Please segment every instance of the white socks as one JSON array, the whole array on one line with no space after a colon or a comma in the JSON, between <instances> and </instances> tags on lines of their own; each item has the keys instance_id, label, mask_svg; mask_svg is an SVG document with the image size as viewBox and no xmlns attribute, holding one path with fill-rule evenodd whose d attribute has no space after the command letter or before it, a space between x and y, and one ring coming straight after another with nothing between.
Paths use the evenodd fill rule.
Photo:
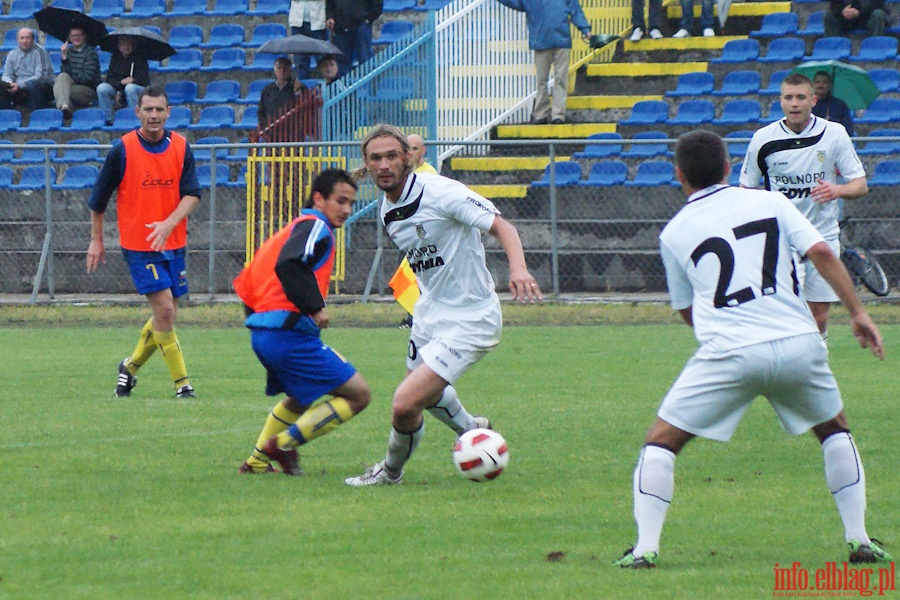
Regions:
<instances>
[{"instance_id":1,"label":"white socks","mask_svg":"<svg viewBox=\"0 0 900 600\"><path fill-rule=\"evenodd\" d=\"M845 529L845 541L858 540L866 545L870 542L865 529L866 492L865 487L865 473L852 437L848 432L841 432L829 436L822 443L826 482L835 501Z\"/></svg>"},{"instance_id":2,"label":"white socks","mask_svg":"<svg viewBox=\"0 0 900 600\"><path fill-rule=\"evenodd\" d=\"M672 499L674 488L674 471L675 453L658 446L647 445L642 450L633 478L634 515L637 525L638 539L632 554L639 557L649 552L659 552L659 542L666 513Z\"/></svg>"},{"instance_id":3,"label":"white socks","mask_svg":"<svg viewBox=\"0 0 900 600\"><path fill-rule=\"evenodd\" d=\"M435 405L427 409L430 414L448 426L458 435L464 432L475 428L475 424L471 416L462 405L459 399L456 391L452 386L448 385L443 391L440 399Z\"/></svg>"},{"instance_id":4,"label":"white socks","mask_svg":"<svg viewBox=\"0 0 900 600\"><path fill-rule=\"evenodd\" d=\"M416 431L409 433L403 433L398 431L392 427L389 439L389 445L385 461L385 465L389 473L397 474L401 473L405 464L418 445L424 434L425 425L423 419L422 423Z\"/></svg>"}]
</instances>

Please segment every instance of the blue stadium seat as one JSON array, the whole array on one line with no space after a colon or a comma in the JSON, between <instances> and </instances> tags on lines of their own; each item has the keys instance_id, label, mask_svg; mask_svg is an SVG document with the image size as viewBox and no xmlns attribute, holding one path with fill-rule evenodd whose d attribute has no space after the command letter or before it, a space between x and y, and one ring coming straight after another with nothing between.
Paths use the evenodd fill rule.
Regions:
<instances>
[{"instance_id":1,"label":"blue stadium seat","mask_svg":"<svg viewBox=\"0 0 900 600\"><path fill-rule=\"evenodd\" d=\"M247 180L247 169L246 164L241 166L238 174L234 180L230 180L224 187L229 188L245 188Z\"/></svg>"},{"instance_id":2,"label":"blue stadium seat","mask_svg":"<svg viewBox=\"0 0 900 600\"><path fill-rule=\"evenodd\" d=\"M238 69L242 69L245 67L246 59L245 51L241 48L221 48L213 51L209 65L200 68L200 72L214 72L218 71L223 72L232 71Z\"/></svg>"},{"instance_id":3,"label":"blue stadium seat","mask_svg":"<svg viewBox=\"0 0 900 600\"><path fill-rule=\"evenodd\" d=\"M100 150L97 148L90 147L88 148L72 148L59 151L59 156L52 158L52 162L59 163L96 162L100 160ZM67 144L89 146L99 146L99 141L91 138L80 138L65 142Z\"/></svg>"},{"instance_id":4,"label":"blue stadium seat","mask_svg":"<svg viewBox=\"0 0 900 600\"><path fill-rule=\"evenodd\" d=\"M103 50L98 50L98 56L100 65L100 69L103 74L108 71L111 59L111 53Z\"/></svg>"},{"instance_id":5,"label":"blue stadium seat","mask_svg":"<svg viewBox=\"0 0 900 600\"><path fill-rule=\"evenodd\" d=\"M96 19L101 20L123 16L125 9L124 0L93 0L90 16Z\"/></svg>"},{"instance_id":6,"label":"blue stadium seat","mask_svg":"<svg viewBox=\"0 0 900 600\"><path fill-rule=\"evenodd\" d=\"M258 128L258 107L254 105L249 105L244 108L241 121L235 124L234 128L239 129L249 129L254 130Z\"/></svg>"},{"instance_id":7,"label":"blue stadium seat","mask_svg":"<svg viewBox=\"0 0 900 600\"><path fill-rule=\"evenodd\" d=\"M586 180L578 182L578 185L584 187L603 187L608 186L623 185L627 179L628 173L628 168L626 164L619 160L606 160L604 161L599 161L593 164Z\"/></svg>"},{"instance_id":8,"label":"blue stadium seat","mask_svg":"<svg viewBox=\"0 0 900 600\"><path fill-rule=\"evenodd\" d=\"M195 25L177 25L170 30L168 41L171 46L177 50L180 49L199 47L203 41L203 29Z\"/></svg>"},{"instance_id":9,"label":"blue stadium seat","mask_svg":"<svg viewBox=\"0 0 900 600\"><path fill-rule=\"evenodd\" d=\"M246 97L243 97L238 100L238 104L258 104L260 101L261 90L274 81L274 79L265 79L251 82L248 88L248 92Z\"/></svg>"},{"instance_id":10,"label":"blue stadium seat","mask_svg":"<svg viewBox=\"0 0 900 600\"><path fill-rule=\"evenodd\" d=\"M875 99L865 111L862 117L858 117L855 121L858 124L880 124L900 122L900 100L893 98L880 97Z\"/></svg>"},{"instance_id":11,"label":"blue stadium seat","mask_svg":"<svg viewBox=\"0 0 900 600\"><path fill-rule=\"evenodd\" d=\"M246 162L249 155L249 148L243 147L245 148L235 148L232 153L228 154L225 160L232 162ZM243 144L249 143L249 138L245 137L240 139L238 143Z\"/></svg>"},{"instance_id":12,"label":"blue stadium seat","mask_svg":"<svg viewBox=\"0 0 900 600\"><path fill-rule=\"evenodd\" d=\"M591 159L606 158L619 155L622 150L622 144L619 143L611 144L586 144L584 151L574 153L572 158ZM608 133L598 133L589 135L587 140L622 140L622 136L617 133L606 132Z\"/></svg>"},{"instance_id":13,"label":"blue stadium seat","mask_svg":"<svg viewBox=\"0 0 900 600\"><path fill-rule=\"evenodd\" d=\"M898 51L898 42L897 38L890 36L874 36L864 38L861 40L857 54L849 56L849 60L855 62L870 62L893 61L897 59Z\"/></svg>"},{"instance_id":14,"label":"blue stadium seat","mask_svg":"<svg viewBox=\"0 0 900 600\"><path fill-rule=\"evenodd\" d=\"M13 29L7 30L4 36L3 42L0 46L0 52L8 52L18 47L17 41L17 37L18 29L14 28Z\"/></svg>"},{"instance_id":15,"label":"blue stadium seat","mask_svg":"<svg viewBox=\"0 0 900 600\"><path fill-rule=\"evenodd\" d=\"M657 100L645 100L636 102L633 106L630 117L621 121L619 125L646 125L664 123L668 117L668 105L665 101Z\"/></svg>"},{"instance_id":16,"label":"blue stadium seat","mask_svg":"<svg viewBox=\"0 0 900 600\"><path fill-rule=\"evenodd\" d=\"M191 145L195 161L200 162L210 162L213 153L212 149L198 147L203 145L224 144L229 143L227 138L220 136L208 136L196 140ZM217 160L228 160L228 148L221 147L215 149L215 155Z\"/></svg>"},{"instance_id":17,"label":"blue stadium seat","mask_svg":"<svg viewBox=\"0 0 900 600\"><path fill-rule=\"evenodd\" d=\"M799 27L799 19L798 14L791 12L783 12L779 13L770 13L763 16L762 22L760 30L751 31L750 36L756 38L777 38L796 34Z\"/></svg>"},{"instance_id":18,"label":"blue stadium seat","mask_svg":"<svg viewBox=\"0 0 900 600\"><path fill-rule=\"evenodd\" d=\"M48 52L50 59L52 65L55 73L59 73L61 69L61 53L58 51L54 52Z\"/></svg>"},{"instance_id":19,"label":"blue stadium seat","mask_svg":"<svg viewBox=\"0 0 900 600\"><path fill-rule=\"evenodd\" d=\"M283 38L287 36L286 27L280 23L262 23L253 28L250 40L241 44L242 47L249 48L256 48L270 40Z\"/></svg>"},{"instance_id":20,"label":"blue stadium seat","mask_svg":"<svg viewBox=\"0 0 900 600\"><path fill-rule=\"evenodd\" d=\"M201 164L196 167L197 177L202 188L208 188L212 187L212 169L210 164ZM216 187L223 186L230 181L230 170L228 165L223 163L217 163L215 168L216 182Z\"/></svg>"},{"instance_id":21,"label":"blue stadium seat","mask_svg":"<svg viewBox=\"0 0 900 600\"><path fill-rule=\"evenodd\" d=\"M197 123L189 125L188 129L194 130L205 129L213 129L233 128L235 120L234 109L229 106L213 106L211 107L206 107L202 109Z\"/></svg>"},{"instance_id":22,"label":"blue stadium seat","mask_svg":"<svg viewBox=\"0 0 900 600\"><path fill-rule=\"evenodd\" d=\"M712 92L712 96L740 96L753 94L757 94L761 86L760 74L754 70L739 70L726 73L723 82L722 88Z\"/></svg>"},{"instance_id":23,"label":"blue stadium seat","mask_svg":"<svg viewBox=\"0 0 900 600\"><path fill-rule=\"evenodd\" d=\"M0 167L0 189L8 188L12 185L13 177L13 170L9 167Z\"/></svg>"},{"instance_id":24,"label":"blue stadium seat","mask_svg":"<svg viewBox=\"0 0 900 600\"><path fill-rule=\"evenodd\" d=\"M141 25L142 28L145 29L149 30L161 36L162 37L166 37L162 35L161 28L157 26L149 25Z\"/></svg>"},{"instance_id":25,"label":"blue stadium seat","mask_svg":"<svg viewBox=\"0 0 900 600\"><path fill-rule=\"evenodd\" d=\"M40 164L45 162L46 156L46 152L44 148L27 148L22 150L20 157L14 157L10 162L13 164ZM32 139L24 143L27 145L42 145L40 146L56 145L55 140L49 139ZM57 150L54 149L49 152L51 160L57 156Z\"/></svg>"},{"instance_id":26,"label":"blue stadium seat","mask_svg":"<svg viewBox=\"0 0 900 600\"><path fill-rule=\"evenodd\" d=\"M208 41L199 45L202 48L224 48L241 46L244 42L245 35L245 31L242 25L234 23L226 23L213 26L210 32Z\"/></svg>"},{"instance_id":27,"label":"blue stadium seat","mask_svg":"<svg viewBox=\"0 0 900 600\"><path fill-rule=\"evenodd\" d=\"M194 101L199 104L226 104L235 103L239 100L240 94L240 83L234 80L217 80L209 83L206 87L204 96Z\"/></svg>"},{"instance_id":28,"label":"blue stadium seat","mask_svg":"<svg viewBox=\"0 0 900 600\"><path fill-rule=\"evenodd\" d=\"M760 124L765 125L780 120L785 116L781 105L780 100L774 100L771 104L767 115L759 120Z\"/></svg>"},{"instance_id":29,"label":"blue stadium seat","mask_svg":"<svg viewBox=\"0 0 900 600\"><path fill-rule=\"evenodd\" d=\"M275 54L263 53L256 52L253 56L251 63L242 67L242 70L249 71L263 71L271 73L273 70L275 61L279 56Z\"/></svg>"},{"instance_id":30,"label":"blue stadium seat","mask_svg":"<svg viewBox=\"0 0 900 600\"><path fill-rule=\"evenodd\" d=\"M249 11L248 0L215 0L214 9L204 11L203 16L243 16Z\"/></svg>"},{"instance_id":31,"label":"blue stadium seat","mask_svg":"<svg viewBox=\"0 0 900 600\"><path fill-rule=\"evenodd\" d=\"M177 105L191 103L195 101L197 94L197 85L195 81L189 80L178 80L167 83L164 87L165 91L168 96L170 105Z\"/></svg>"},{"instance_id":32,"label":"blue stadium seat","mask_svg":"<svg viewBox=\"0 0 900 600\"><path fill-rule=\"evenodd\" d=\"M896 142L892 141L871 141L857 151L859 155L883 155L900 154L900 141ZM873 137L896 137L900 138L900 129L880 129L869 132L868 136Z\"/></svg>"},{"instance_id":33,"label":"blue stadium seat","mask_svg":"<svg viewBox=\"0 0 900 600\"><path fill-rule=\"evenodd\" d=\"M677 81L676 89L668 91L664 94L668 97L701 96L705 96L711 93L715 84L715 79L713 74L709 72L691 72L680 75Z\"/></svg>"},{"instance_id":34,"label":"blue stadium seat","mask_svg":"<svg viewBox=\"0 0 900 600\"><path fill-rule=\"evenodd\" d=\"M557 187L573 185L577 184L581 178L582 172L581 164L574 161L561 161L555 163L555 184ZM531 186L538 187L549 187L552 163L547 165L544 171L543 178L540 180L532 182Z\"/></svg>"},{"instance_id":35,"label":"blue stadium seat","mask_svg":"<svg viewBox=\"0 0 900 600\"><path fill-rule=\"evenodd\" d=\"M774 39L768 43L767 55L758 57L759 61L764 63L787 62L796 62L801 61L806 52L806 43L803 39L796 37L787 37Z\"/></svg>"},{"instance_id":36,"label":"blue stadium seat","mask_svg":"<svg viewBox=\"0 0 900 600\"><path fill-rule=\"evenodd\" d=\"M166 124L166 128L174 130L179 130L188 128L191 123L192 118L191 109L186 106L175 106L171 108L171 112Z\"/></svg>"},{"instance_id":37,"label":"blue stadium seat","mask_svg":"<svg viewBox=\"0 0 900 600\"><path fill-rule=\"evenodd\" d=\"M627 180L624 185L630 187L652 187L666 185L670 185L674 179L674 168L673 164L667 161L647 161L639 164L633 180Z\"/></svg>"},{"instance_id":38,"label":"blue stadium seat","mask_svg":"<svg viewBox=\"0 0 900 600\"><path fill-rule=\"evenodd\" d=\"M10 184L9 189L18 191L33 190L41 190L45 188L45 179L46 175L44 166L29 166L22 169L18 183ZM51 183L56 181L56 168L50 167L50 179Z\"/></svg>"},{"instance_id":39,"label":"blue stadium seat","mask_svg":"<svg viewBox=\"0 0 900 600\"><path fill-rule=\"evenodd\" d=\"M284 2L283 0L257 0L255 9L248 11L248 16L270 16L283 14L287 15L289 11L289 4Z\"/></svg>"},{"instance_id":40,"label":"blue stadium seat","mask_svg":"<svg viewBox=\"0 0 900 600\"><path fill-rule=\"evenodd\" d=\"M744 125L751 123L759 122L761 115L761 106L759 101L754 99L740 99L729 101L724 105L721 117L713 120L713 124L720 125Z\"/></svg>"},{"instance_id":41,"label":"blue stadium seat","mask_svg":"<svg viewBox=\"0 0 900 600\"><path fill-rule=\"evenodd\" d=\"M174 0L173 6L171 11L165 13L165 16L170 17L176 17L202 15L206 11L207 0Z\"/></svg>"},{"instance_id":42,"label":"blue stadium seat","mask_svg":"<svg viewBox=\"0 0 900 600\"><path fill-rule=\"evenodd\" d=\"M82 108L74 112L69 127L63 129L63 131L70 131L85 132L97 130L101 130L104 126L106 117L103 110L96 108Z\"/></svg>"},{"instance_id":43,"label":"blue stadium seat","mask_svg":"<svg viewBox=\"0 0 900 600\"><path fill-rule=\"evenodd\" d=\"M0 133L4 133L16 131L21 125L21 114L18 110L10 109L2 109L0 112Z\"/></svg>"},{"instance_id":44,"label":"blue stadium seat","mask_svg":"<svg viewBox=\"0 0 900 600\"><path fill-rule=\"evenodd\" d=\"M43 44L44 48L49 52L60 52L63 41L51 36L47 36Z\"/></svg>"},{"instance_id":45,"label":"blue stadium seat","mask_svg":"<svg viewBox=\"0 0 900 600\"><path fill-rule=\"evenodd\" d=\"M42 0L12 0L10 6L9 13L5 15L0 15L0 21L26 21L33 18L33 13L41 9L44 6Z\"/></svg>"},{"instance_id":46,"label":"blue stadium seat","mask_svg":"<svg viewBox=\"0 0 900 600\"><path fill-rule=\"evenodd\" d=\"M790 73L790 69L773 71L769 78L767 87L759 89L759 95L780 95L780 85L783 79Z\"/></svg>"},{"instance_id":47,"label":"blue stadium seat","mask_svg":"<svg viewBox=\"0 0 900 600\"><path fill-rule=\"evenodd\" d=\"M875 166L875 171L873 175L867 182L869 187L892 186L900 185L900 161L896 160L879 161Z\"/></svg>"},{"instance_id":48,"label":"blue stadium seat","mask_svg":"<svg viewBox=\"0 0 900 600\"><path fill-rule=\"evenodd\" d=\"M804 29L798 30L797 35L805 37L819 37L824 36L824 11L818 11L810 14L807 18Z\"/></svg>"},{"instance_id":49,"label":"blue stadium seat","mask_svg":"<svg viewBox=\"0 0 900 600\"><path fill-rule=\"evenodd\" d=\"M379 82L376 93L367 98L372 101L393 101L410 99L414 96L415 84L414 78L405 76L390 76L382 78Z\"/></svg>"},{"instance_id":50,"label":"blue stadium seat","mask_svg":"<svg viewBox=\"0 0 900 600\"><path fill-rule=\"evenodd\" d=\"M678 106L676 115L666 121L667 125L674 126L678 125L693 126L711 122L715 115L715 105L710 100L695 100L682 101Z\"/></svg>"},{"instance_id":51,"label":"blue stadium seat","mask_svg":"<svg viewBox=\"0 0 900 600\"><path fill-rule=\"evenodd\" d=\"M190 72L199 70L202 65L202 52L198 49L183 49L177 51L176 54L167 59L167 65L161 66L156 69L161 72Z\"/></svg>"},{"instance_id":52,"label":"blue stadium seat","mask_svg":"<svg viewBox=\"0 0 900 600\"><path fill-rule=\"evenodd\" d=\"M849 38L837 36L831 37L823 37L815 40L811 54L805 57L805 60L814 61L837 60L846 60L850 55L852 46Z\"/></svg>"},{"instance_id":53,"label":"blue stadium seat","mask_svg":"<svg viewBox=\"0 0 900 600\"><path fill-rule=\"evenodd\" d=\"M740 39L727 41L724 46L721 57L713 58L708 62L715 63L742 63L755 61L759 55L759 44L757 40L753 39Z\"/></svg>"},{"instance_id":54,"label":"blue stadium seat","mask_svg":"<svg viewBox=\"0 0 900 600\"><path fill-rule=\"evenodd\" d=\"M731 168L728 181L729 185L737 187L740 185L740 176L743 165L743 162L738 162L733 164Z\"/></svg>"},{"instance_id":55,"label":"blue stadium seat","mask_svg":"<svg viewBox=\"0 0 900 600\"><path fill-rule=\"evenodd\" d=\"M53 0L50 4L52 6L76 11L85 13L83 0Z\"/></svg>"},{"instance_id":56,"label":"blue stadium seat","mask_svg":"<svg viewBox=\"0 0 900 600\"><path fill-rule=\"evenodd\" d=\"M19 131L29 133L56 131L62 126L63 118L62 112L55 108L35 109L31 114L28 127L20 127Z\"/></svg>"},{"instance_id":57,"label":"blue stadium seat","mask_svg":"<svg viewBox=\"0 0 900 600\"><path fill-rule=\"evenodd\" d=\"M166 4L165 0L139 0L134 2L131 12L127 12L120 16L127 18L139 18L148 19L163 16L166 10Z\"/></svg>"},{"instance_id":58,"label":"blue stadium seat","mask_svg":"<svg viewBox=\"0 0 900 600\"><path fill-rule=\"evenodd\" d=\"M129 131L138 127L140 127L140 122L133 108L124 107L115 111L112 125L104 126L103 130L110 131Z\"/></svg>"},{"instance_id":59,"label":"blue stadium seat","mask_svg":"<svg viewBox=\"0 0 900 600\"><path fill-rule=\"evenodd\" d=\"M76 189L85 189L92 188L99 175L99 170L97 166L91 165L73 165L67 167L65 171L61 182L52 184L52 188L57 190Z\"/></svg>"},{"instance_id":60,"label":"blue stadium seat","mask_svg":"<svg viewBox=\"0 0 900 600\"><path fill-rule=\"evenodd\" d=\"M648 143L646 144L631 144L628 150L623 151L621 154L622 158L641 159L653 158L670 154L669 147L667 143ZM661 131L646 131L638 133L633 136L632 140L666 140L669 136L665 133Z\"/></svg>"},{"instance_id":61,"label":"blue stadium seat","mask_svg":"<svg viewBox=\"0 0 900 600\"><path fill-rule=\"evenodd\" d=\"M869 76L878 88L881 93L897 92L900 88L900 73L897 69L885 68L878 68L869 70Z\"/></svg>"},{"instance_id":62,"label":"blue stadium seat","mask_svg":"<svg viewBox=\"0 0 900 600\"><path fill-rule=\"evenodd\" d=\"M403 20L394 20L383 23L380 34L378 38L372 40L372 45L387 45L392 44L412 32L414 28L414 23Z\"/></svg>"},{"instance_id":63,"label":"blue stadium seat","mask_svg":"<svg viewBox=\"0 0 900 600\"><path fill-rule=\"evenodd\" d=\"M730 157L744 158L746 155L749 144L749 140L755 132L751 130L739 130L730 132L724 136L728 151ZM744 138L748 140L745 142L734 142L728 140L738 138L739 139Z\"/></svg>"},{"instance_id":64,"label":"blue stadium seat","mask_svg":"<svg viewBox=\"0 0 900 600\"><path fill-rule=\"evenodd\" d=\"M431 10L439 10L451 2L453 0L424 0L421 4L417 3L413 10L423 12Z\"/></svg>"},{"instance_id":65,"label":"blue stadium seat","mask_svg":"<svg viewBox=\"0 0 900 600\"><path fill-rule=\"evenodd\" d=\"M416 0L384 0L383 5L383 12L401 12L411 10L413 10L417 3Z\"/></svg>"},{"instance_id":66,"label":"blue stadium seat","mask_svg":"<svg viewBox=\"0 0 900 600\"><path fill-rule=\"evenodd\" d=\"M7 163L11 162L14 157L15 151L10 147L14 144L8 140L0 140L0 163Z\"/></svg>"}]
</instances>

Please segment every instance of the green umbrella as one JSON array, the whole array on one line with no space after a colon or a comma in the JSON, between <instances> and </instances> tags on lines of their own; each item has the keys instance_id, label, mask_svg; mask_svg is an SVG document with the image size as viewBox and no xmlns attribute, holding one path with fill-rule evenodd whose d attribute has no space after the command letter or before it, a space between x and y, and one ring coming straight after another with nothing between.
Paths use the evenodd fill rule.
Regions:
<instances>
[{"instance_id":1,"label":"green umbrella","mask_svg":"<svg viewBox=\"0 0 900 600\"><path fill-rule=\"evenodd\" d=\"M844 101L851 110L855 110L868 108L872 101L880 95L880 91L865 70L856 66L834 60L814 61L802 63L793 69L791 73L800 73L813 80L816 74L823 71L829 74L833 82L832 95Z\"/></svg>"}]
</instances>

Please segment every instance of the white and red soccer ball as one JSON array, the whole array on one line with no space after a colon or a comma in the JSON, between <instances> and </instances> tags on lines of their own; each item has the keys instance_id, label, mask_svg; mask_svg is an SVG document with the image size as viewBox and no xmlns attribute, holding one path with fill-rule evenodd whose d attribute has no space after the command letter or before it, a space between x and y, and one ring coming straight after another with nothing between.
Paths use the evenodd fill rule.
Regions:
<instances>
[{"instance_id":1,"label":"white and red soccer ball","mask_svg":"<svg viewBox=\"0 0 900 600\"><path fill-rule=\"evenodd\" d=\"M506 441L498 432L487 429L477 428L464 433L456 440L453 451L453 460L458 471L462 477L477 482L485 482L497 478L508 464L509 460L509 453Z\"/></svg>"}]
</instances>

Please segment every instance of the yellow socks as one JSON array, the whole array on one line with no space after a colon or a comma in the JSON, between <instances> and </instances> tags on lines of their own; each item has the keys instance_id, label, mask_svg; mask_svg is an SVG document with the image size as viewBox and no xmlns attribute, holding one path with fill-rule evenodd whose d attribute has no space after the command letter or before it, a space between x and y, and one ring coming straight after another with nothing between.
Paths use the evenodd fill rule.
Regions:
<instances>
[{"instance_id":1,"label":"yellow socks","mask_svg":"<svg viewBox=\"0 0 900 600\"><path fill-rule=\"evenodd\" d=\"M348 402L343 398L332 398L314 406L301 416L299 420L289 429L278 434L278 446L282 448L292 448L322 436L332 431L341 424L352 418L354 414Z\"/></svg>"},{"instance_id":2,"label":"yellow socks","mask_svg":"<svg viewBox=\"0 0 900 600\"><path fill-rule=\"evenodd\" d=\"M152 355L157 350L157 345L153 337L152 320L152 316L142 328L138 342L130 358L126 362L126 367L132 375L136 375L139 369Z\"/></svg>"},{"instance_id":3,"label":"yellow socks","mask_svg":"<svg viewBox=\"0 0 900 600\"><path fill-rule=\"evenodd\" d=\"M254 449L247 463L256 471L262 472L269 463L269 459L260 449L266 442L269 438L286 430L297 421L301 413L296 413L288 409L280 402L273 409L267 419L262 431L259 436Z\"/></svg>"},{"instance_id":4,"label":"yellow socks","mask_svg":"<svg viewBox=\"0 0 900 600\"><path fill-rule=\"evenodd\" d=\"M185 364L181 348L174 330L163 332L152 330L152 336L153 340L162 353L165 362L171 377L177 388L190 383Z\"/></svg>"}]
</instances>

